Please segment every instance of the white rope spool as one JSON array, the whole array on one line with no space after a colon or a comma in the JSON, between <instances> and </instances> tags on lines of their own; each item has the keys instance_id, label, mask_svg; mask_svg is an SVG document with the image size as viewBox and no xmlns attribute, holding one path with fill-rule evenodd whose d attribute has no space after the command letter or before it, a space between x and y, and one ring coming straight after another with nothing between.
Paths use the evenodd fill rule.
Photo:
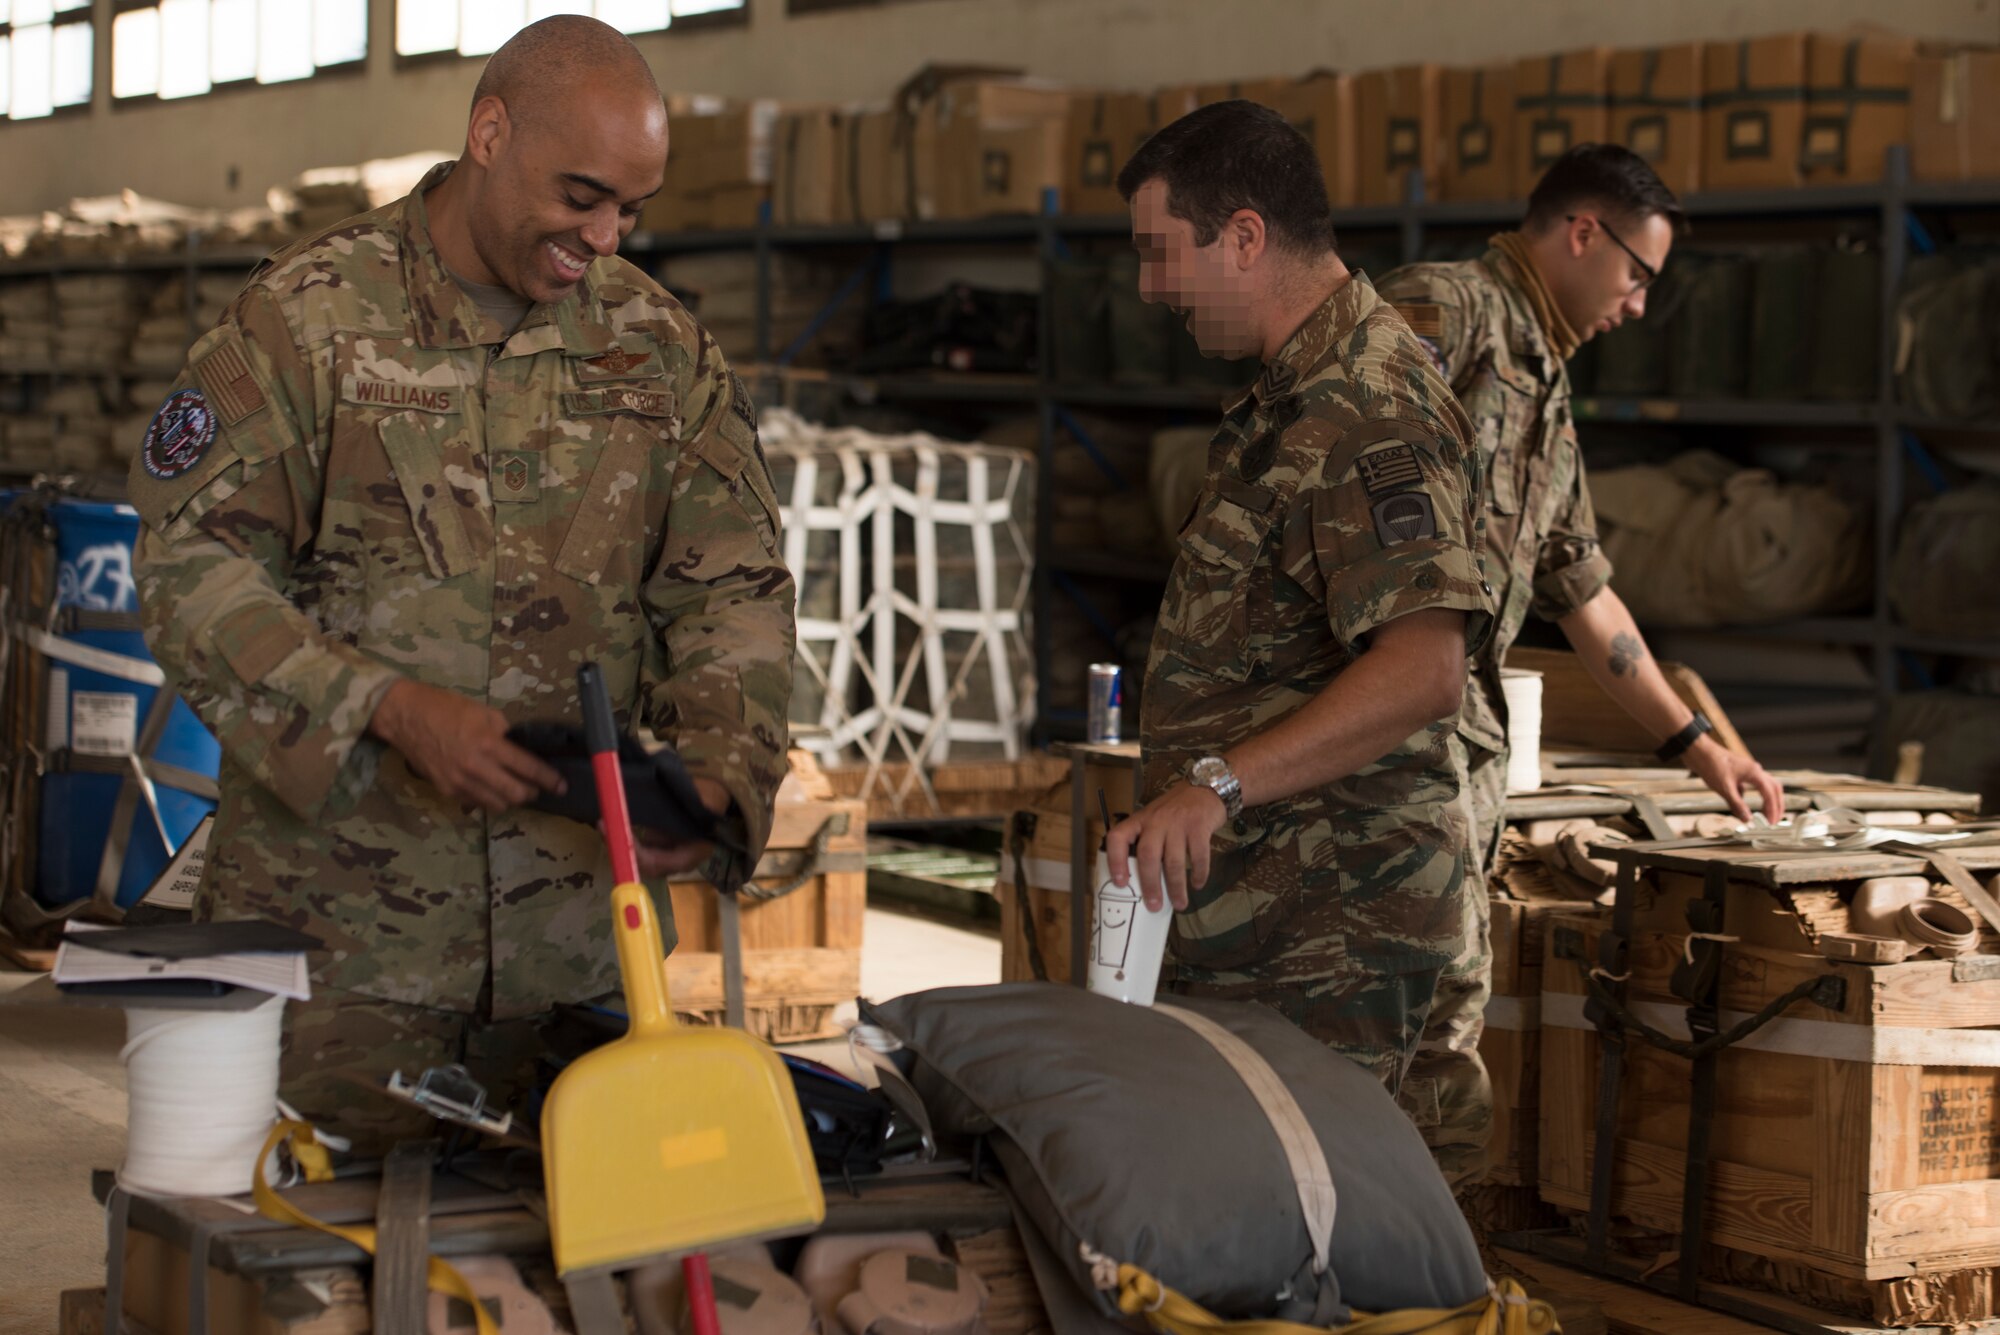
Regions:
<instances>
[{"instance_id":1,"label":"white rope spool","mask_svg":"<svg viewBox=\"0 0 2000 1335\"><path fill-rule=\"evenodd\" d=\"M1507 715L1508 760L1506 770L1506 789L1509 794L1532 792L1541 786L1540 740L1542 723L1543 675L1539 671L1503 668L1500 674Z\"/></svg>"},{"instance_id":2,"label":"white rope spool","mask_svg":"<svg viewBox=\"0 0 2000 1335\"><path fill-rule=\"evenodd\" d=\"M155 1196L230 1196L250 1191L259 1150L274 1121L277 1099L280 1027L285 999L274 995L253 1009L236 1012L127 1008L128 1039L121 1054L127 1069L128 1101L127 1151L118 1174L119 1185L133 1192Z\"/></svg>"}]
</instances>

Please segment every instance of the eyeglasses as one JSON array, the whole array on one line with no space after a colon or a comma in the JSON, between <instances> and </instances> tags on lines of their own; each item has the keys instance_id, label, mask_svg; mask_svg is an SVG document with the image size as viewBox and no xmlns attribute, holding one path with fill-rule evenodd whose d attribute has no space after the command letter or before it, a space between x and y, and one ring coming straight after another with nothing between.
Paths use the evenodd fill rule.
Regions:
<instances>
[{"instance_id":1,"label":"eyeglasses","mask_svg":"<svg viewBox=\"0 0 2000 1335\"><path fill-rule=\"evenodd\" d=\"M1634 286L1634 291L1643 290L1657 281L1660 276L1659 271L1639 256L1616 232L1610 225L1601 218L1592 218L1607 236L1619 247L1642 272L1643 276ZM1574 222L1578 220L1579 215L1567 215L1567 221Z\"/></svg>"}]
</instances>

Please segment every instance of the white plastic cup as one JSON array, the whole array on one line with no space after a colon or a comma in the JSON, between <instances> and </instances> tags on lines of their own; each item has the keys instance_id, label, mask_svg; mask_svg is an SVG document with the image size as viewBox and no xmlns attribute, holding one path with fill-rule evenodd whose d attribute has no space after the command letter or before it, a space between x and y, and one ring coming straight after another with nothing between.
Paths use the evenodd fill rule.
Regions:
<instances>
[{"instance_id":1,"label":"white plastic cup","mask_svg":"<svg viewBox=\"0 0 2000 1335\"><path fill-rule=\"evenodd\" d=\"M1096 889L1093 905L1091 945L1087 977L1087 990L1128 1003L1150 1006L1154 1001L1172 918L1171 905L1163 901L1157 912L1148 910L1141 895L1135 870L1128 877L1129 885L1120 887L1111 878L1107 854L1100 851L1096 861Z\"/></svg>"},{"instance_id":2,"label":"white plastic cup","mask_svg":"<svg viewBox=\"0 0 2000 1335\"><path fill-rule=\"evenodd\" d=\"M1508 794L1530 793L1539 789L1542 783L1540 751L1543 710L1543 674L1536 670L1503 668L1500 673L1505 704L1508 713L1507 736L1509 752L1506 770L1506 790Z\"/></svg>"}]
</instances>

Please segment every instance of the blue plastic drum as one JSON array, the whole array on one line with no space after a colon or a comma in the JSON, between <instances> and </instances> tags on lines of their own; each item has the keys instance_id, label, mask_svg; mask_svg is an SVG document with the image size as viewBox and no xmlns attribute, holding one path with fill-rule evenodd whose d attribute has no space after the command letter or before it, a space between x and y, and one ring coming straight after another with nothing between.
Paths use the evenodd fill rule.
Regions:
<instances>
[{"instance_id":1,"label":"blue plastic drum","mask_svg":"<svg viewBox=\"0 0 2000 1335\"><path fill-rule=\"evenodd\" d=\"M36 895L52 908L92 896L122 788L132 773L129 757L141 737L158 688L53 657L49 662L49 752L101 770L122 761L122 772L100 772L52 762L42 781ZM58 606L110 613L138 611L131 557L140 526L137 512L130 506L64 499L49 507L57 538ZM155 781L159 821L142 797L130 805L130 831L115 900L122 909L138 902L172 857L158 826L176 848L214 808L214 802ZM214 779L219 770L220 746L183 701L175 699L163 734L149 754L157 760ZM59 637L84 649L151 662L140 630L64 629Z\"/></svg>"}]
</instances>

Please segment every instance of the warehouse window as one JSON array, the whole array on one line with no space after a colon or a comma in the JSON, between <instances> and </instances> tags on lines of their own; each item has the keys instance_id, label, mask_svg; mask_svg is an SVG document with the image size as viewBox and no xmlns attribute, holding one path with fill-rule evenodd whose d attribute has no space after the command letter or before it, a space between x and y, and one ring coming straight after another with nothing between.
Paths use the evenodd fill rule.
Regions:
<instances>
[{"instance_id":1,"label":"warehouse window","mask_svg":"<svg viewBox=\"0 0 2000 1335\"><path fill-rule=\"evenodd\" d=\"M689 22L741 22L746 15L747 0L396 0L396 52L401 57L444 55L480 56L490 54L526 24L557 14L585 14L594 16L628 34L662 31L674 26L692 26Z\"/></svg>"},{"instance_id":2,"label":"warehouse window","mask_svg":"<svg viewBox=\"0 0 2000 1335\"><path fill-rule=\"evenodd\" d=\"M87 107L92 95L94 60L91 0L0 0L0 117L17 120L46 116L62 108Z\"/></svg>"},{"instance_id":3,"label":"warehouse window","mask_svg":"<svg viewBox=\"0 0 2000 1335\"><path fill-rule=\"evenodd\" d=\"M224 87L277 83L307 78L325 70L362 65L367 57L367 0L115 0L112 40L112 91L115 99L192 97Z\"/></svg>"}]
</instances>

